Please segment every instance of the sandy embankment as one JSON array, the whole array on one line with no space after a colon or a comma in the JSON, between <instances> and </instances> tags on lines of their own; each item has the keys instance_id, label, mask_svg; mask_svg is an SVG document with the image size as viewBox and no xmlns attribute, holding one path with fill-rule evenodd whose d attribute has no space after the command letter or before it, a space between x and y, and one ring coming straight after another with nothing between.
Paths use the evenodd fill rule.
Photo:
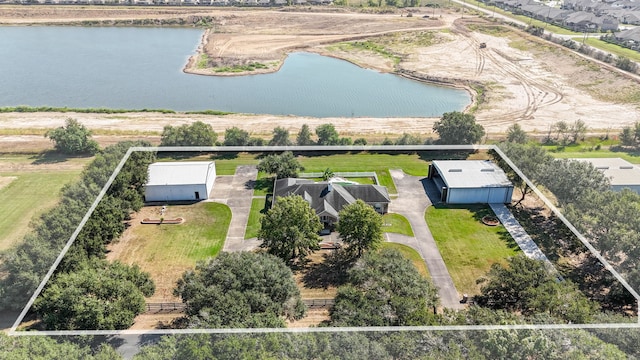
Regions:
<instances>
[{"instance_id":1,"label":"sandy embankment","mask_svg":"<svg viewBox=\"0 0 640 360\"><path fill-rule=\"evenodd\" d=\"M613 102L628 93L640 92L638 82L620 76L606 68L586 62L561 48L551 51L535 44L540 41L506 27L509 36L494 36L481 32L469 30L468 21L492 25L483 20L465 18L463 22L459 15L443 9L436 16L437 20L424 20L419 13L430 10L418 9L417 15L411 18L388 14L282 12L270 10L200 9L197 16L212 16L215 24L205 33L198 53L206 53L211 62L223 66L256 62L269 64L267 71L276 71L287 53L298 50L311 51L340 58L365 67L387 72L402 69L455 82L474 81L485 85L484 101L474 114L492 137L504 133L511 124L518 123L527 131L542 135L556 122L583 120L593 133L616 133L623 127L640 120L638 104ZM219 133L232 126L238 126L257 136L268 137L275 126L285 127L294 135L304 123L313 128L321 124L333 123L342 135L377 138L394 137L406 132L426 136L432 135L433 118L313 118L309 117L235 114L224 116L142 113L112 114L40 113L2 113L0 117L0 128L6 134L30 133L36 130L61 126L68 117L75 118L91 129L110 130L140 137L145 133L155 132L154 141L165 125L178 125L199 120L209 124ZM362 39L386 33L391 34L393 40L384 46L402 58L397 66L390 58L375 52L355 49L341 50L327 45L349 39ZM42 136L0 136L0 151L34 141L43 146L50 146ZM197 69L198 58L197 54L188 61L187 70L210 75L216 74L207 69ZM433 36L432 42L423 44L411 35L428 30ZM26 14L43 8L21 7L14 10ZM102 143L115 140L101 135ZM183 11L178 15L146 15L151 16L186 16ZM481 42L488 44L485 49L478 48ZM39 13L38 22L48 15ZM14 15L19 24L25 19ZM0 14L0 22L8 22Z\"/></svg>"}]
</instances>

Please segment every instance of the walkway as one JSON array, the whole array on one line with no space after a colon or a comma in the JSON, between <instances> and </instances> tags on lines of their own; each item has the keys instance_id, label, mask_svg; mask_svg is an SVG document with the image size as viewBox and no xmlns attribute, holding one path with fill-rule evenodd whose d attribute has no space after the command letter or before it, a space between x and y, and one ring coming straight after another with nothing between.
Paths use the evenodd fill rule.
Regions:
<instances>
[{"instance_id":1,"label":"walkway","mask_svg":"<svg viewBox=\"0 0 640 360\"><path fill-rule=\"evenodd\" d=\"M515 218L509 209L503 204L497 204L489 204L491 208L505 228L516 242L527 257L537 260L545 261L550 272L555 274L557 271L553 265L548 259L544 253L539 249L537 245Z\"/></svg>"},{"instance_id":2,"label":"walkway","mask_svg":"<svg viewBox=\"0 0 640 360\"><path fill-rule=\"evenodd\" d=\"M425 261L434 284L438 288L441 303L445 308L458 309L464 308L459 302L461 297L458 293L433 237L424 218L425 210L432 204L427 196L420 177L407 175L401 170L389 170L398 191L398 198L392 201L388 211L400 214L407 218L415 234L415 239L397 236L388 233L388 240L395 242L399 242L412 247L417 251Z\"/></svg>"},{"instance_id":3,"label":"walkway","mask_svg":"<svg viewBox=\"0 0 640 360\"><path fill-rule=\"evenodd\" d=\"M210 197L210 201L223 203L230 207L232 213L232 217L226 239L223 247L223 251L231 252L234 251L248 251L254 249L259 245L259 241L255 240L244 240L246 228L251 206L253 193L253 185L257 177L257 171L256 166L244 165L236 167L236 173L232 176L221 176L217 177Z\"/></svg>"}]
</instances>

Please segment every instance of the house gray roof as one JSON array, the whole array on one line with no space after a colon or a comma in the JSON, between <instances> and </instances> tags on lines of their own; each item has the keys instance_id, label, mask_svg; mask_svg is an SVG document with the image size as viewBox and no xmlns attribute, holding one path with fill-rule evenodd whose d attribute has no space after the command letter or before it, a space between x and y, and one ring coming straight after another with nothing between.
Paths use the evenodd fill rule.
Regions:
<instances>
[{"instance_id":1,"label":"house gray roof","mask_svg":"<svg viewBox=\"0 0 640 360\"><path fill-rule=\"evenodd\" d=\"M359 199L367 203L390 203L390 198L386 187L378 185L364 184L354 184L350 185L325 182L314 182L307 179L286 178L276 180L274 186L274 199L294 194L303 197L310 205L319 216L328 215L337 218L339 212L343 207L352 203Z\"/></svg>"},{"instance_id":2,"label":"house gray roof","mask_svg":"<svg viewBox=\"0 0 640 360\"><path fill-rule=\"evenodd\" d=\"M636 42L640 42L640 27L635 28L622 31L615 35L616 38L624 40L632 40Z\"/></svg>"},{"instance_id":3,"label":"house gray roof","mask_svg":"<svg viewBox=\"0 0 640 360\"><path fill-rule=\"evenodd\" d=\"M636 185L640 185L640 168L620 158L582 158L577 160L591 163L595 168L603 172L604 175L610 179L610 184L613 186Z\"/></svg>"}]
</instances>

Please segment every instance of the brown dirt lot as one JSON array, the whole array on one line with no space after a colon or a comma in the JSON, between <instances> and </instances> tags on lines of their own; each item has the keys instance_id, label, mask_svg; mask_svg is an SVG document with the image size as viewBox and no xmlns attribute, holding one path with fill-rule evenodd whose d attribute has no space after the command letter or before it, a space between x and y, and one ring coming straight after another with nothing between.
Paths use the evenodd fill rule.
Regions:
<instances>
[{"instance_id":1,"label":"brown dirt lot","mask_svg":"<svg viewBox=\"0 0 640 360\"><path fill-rule=\"evenodd\" d=\"M213 25L204 36L199 52L190 61L186 70L211 74L211 70L198 67L198 57L206 53L210 65L236 65L256 61L274 64L267 71L275 71L286 53L301 49L341 58L380 71L409 70L455 82L470 80L482 83L485 88L485 99L475 111L476 118L493 138L503 136L508 126L517 122L527 131L540 135L545 133L557 121L583 120L593 133L616 130L640 120L639 102L640 86L638 82L602 65L585 59L563 48L549 44L506 26L493 24L484 19L468 17L460 19L458 14L441 8L435 20L421 18L423 13L432 15L432 9L420 8L411 19L394 14L367 14L340 10L306 12L253 9L58 7L12 7L2 7L0 23L21 24L51 20L67 22L90 18L105 19L128 17L141 18L181 17L195 15L213 17ZM74 117L91 129L114 130L114 135L105 137L102 141L116 141L121 130L147 135L149 131L159 134L165 124L178 125L198 120L211 124L219 133L232 126L244 128L256 136L268 136L274 127L283 126L295 134L304 122L311 127L330 122L344 135L362 135L376 138L410 133L432 136L433 118L312 118L292 116L250 115L237 114L221 116L140 113L116 114L1 113L0 118L0 149L17 146L28 147L23 138L33 132L62 125L67 117ZM400 60L397 64L378 52L362 49L337 47L330 44L351 39L366 39L381 45ZM33 145L39 149L46 145L41 139ZM481 42L487 43L486 49L478 49Z\"/></svg>"}]
</instances>

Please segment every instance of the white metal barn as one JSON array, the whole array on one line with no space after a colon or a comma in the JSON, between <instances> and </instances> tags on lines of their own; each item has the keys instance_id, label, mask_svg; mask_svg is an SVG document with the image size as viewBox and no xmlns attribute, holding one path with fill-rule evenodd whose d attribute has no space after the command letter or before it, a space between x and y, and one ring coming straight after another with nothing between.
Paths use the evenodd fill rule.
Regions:
<instances>
[{"instance_id":1,"label":"white metal barn","mask_svg":"<svg viewBox=\"0 0 640 360\"><path fill-rule=\"evenodd\" d=\"M148 180L145 186L145 201L149 202L162 201L194 201L207 199L213 187L216 176L215 162L162 162L154 163L149 166L149 175Z\"/></svg>"},{"instance_id":2,"label":"white metal barn","mask_svg":"<svg viewBox=\"0 0 640 360\"><path fill-rule=\"evenodd\" d=\"M434 180L441 194L441 201L452 204L495 203L510 203L513 192L513 185L508 179L503 170L491 161L475 160L435 160L429 167L429 178Z\"/></svg>"},{"instance_id":3,"label":"white metal barn","mask_svg":"<svg viewBox=\"0 0 640 360\"><path fill-rule=\"evenodd\" d=\"M583 158L581 159L575 159L575 160L588 162L592 164L596 169L601 171L610 181L611 190L616 191L620 191L625 188L628 188L640 194L640 168L625 160L620 158Z\"/></svg>"}]
</instances>

